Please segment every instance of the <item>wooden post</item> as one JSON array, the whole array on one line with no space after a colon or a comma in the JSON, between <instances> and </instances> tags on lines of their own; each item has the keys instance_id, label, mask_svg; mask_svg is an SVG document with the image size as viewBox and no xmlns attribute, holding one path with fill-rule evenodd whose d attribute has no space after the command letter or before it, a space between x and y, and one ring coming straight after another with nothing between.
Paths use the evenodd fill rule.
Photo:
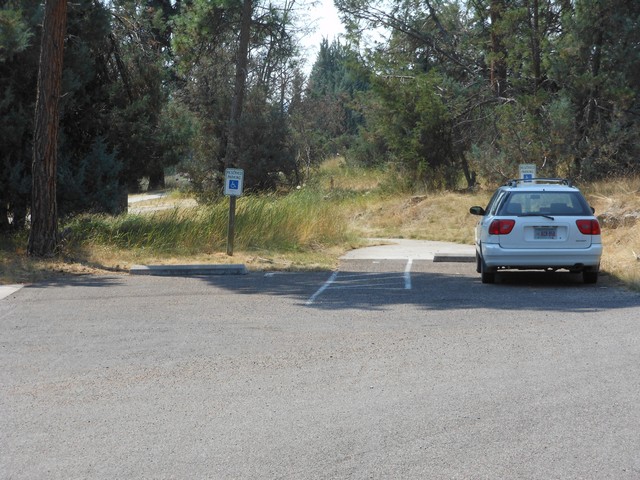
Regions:
<instances>
[{"instance_id":1,"label":"wooden post","mask_svg":"<svg viewBox=\"0 0 640 480\"><path fill-rule=\"evenodd\" d=\"M236 195L229 195L229 220L228 227L227 250L227 256L233 256L233 252L235 231L235 221L236 199Z\"/></svg>"}]
</instances>

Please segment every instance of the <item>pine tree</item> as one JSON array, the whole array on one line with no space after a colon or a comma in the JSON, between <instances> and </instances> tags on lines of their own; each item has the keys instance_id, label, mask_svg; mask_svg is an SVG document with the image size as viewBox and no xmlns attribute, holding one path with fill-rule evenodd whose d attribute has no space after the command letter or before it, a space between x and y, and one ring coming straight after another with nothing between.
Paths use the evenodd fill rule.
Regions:
<instances>
[{"instance_id":1,"label":"pine tree","mask_svg":"<svg viewBox=\"0 0 640 480\"><path fill-rule=\"evenodd\" d=\"M33 164L32 168L33 182L31 213L31 228L28 244L28 254L38 256L49 256L54 254L58 244L56 184L59 116L58 118L58 108L61 86L64 51L64 41L66 30L67 0L46 0L38 79L38 93L35 116Z\"/></svg>"}]
</instances>

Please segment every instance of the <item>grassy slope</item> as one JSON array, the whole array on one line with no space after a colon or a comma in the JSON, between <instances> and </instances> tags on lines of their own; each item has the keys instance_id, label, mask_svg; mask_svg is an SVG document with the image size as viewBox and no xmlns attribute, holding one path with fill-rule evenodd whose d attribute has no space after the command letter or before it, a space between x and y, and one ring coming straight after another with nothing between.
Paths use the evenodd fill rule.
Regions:
<instances>
[{"instance_id":1,"label":"grassy slope","mask_svg":"<svg viewBox=\"0 0 640 480\"><path fill-rule=\"evenodd\" d=\"M604 249L602 264L603 270L614 275L627 284L640 291L640 178L628 178L613 181L599 182L589 186L584 189L589 201L595 209L602 226Z\"/></svg>"},{"instance_id":2,"label":"grassy slope","mask_svg":"<svg viewBox=\"0 0 640 480\"><path fill-rule=\"evenodd\" d=\"M26 237L22 236L4 240L0 245L0 283L32 282L59 273L88 273L104 271L125 271L134 263L245 263L252 269L332 269L337 265L337 258L345 251L363 244L363 239L370 237L397 237L446 241L473 244L473 227L478 219L467 213L471 205L486 205L492 190L469 193L444 192L419 195L405 193L391 172L346 168L339 159L333 159L315 174L310 184L288 195L245 197L238 200L238 223L233 259L226 255L226 226L228 204L224 200L215 206L197 207L181 198L181 207L166 209L167 198L156 201L163 209L154 213L154 202L147 202L148 211L143 214L126 215L113 219L105 217L84 217L71 223L73 234L58 258L47 260L31 260L25 254ZM603 269L636 288L640 288L640 191L640 178L598 183L583 189L602 220L605 246Z\"/></svg>"}]
</instances>

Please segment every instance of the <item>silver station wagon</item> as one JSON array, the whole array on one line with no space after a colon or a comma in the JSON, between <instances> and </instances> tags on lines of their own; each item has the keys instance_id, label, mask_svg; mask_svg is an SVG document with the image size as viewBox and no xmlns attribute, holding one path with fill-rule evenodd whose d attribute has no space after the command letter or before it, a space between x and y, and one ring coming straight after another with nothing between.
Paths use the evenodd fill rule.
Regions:
<instances>
[{"instance_id":1,"label":"silver station wagon","mask_svg":"<svg viewBox=\"0 0 640 480\"><path fill-rule=\"evenodd\" d=\"M496 272L504 270L541 270L554 271L562 269L582 274L584 283L596 283L602 254L601 229L593 210L579 190L566 179L537 179L513 180L501 187L495 192L486 208L475 206L470 208L470 214L482 216L476 227L475 236L477 269L483 283L494 283Z\"/></svg>"}]
</instances>

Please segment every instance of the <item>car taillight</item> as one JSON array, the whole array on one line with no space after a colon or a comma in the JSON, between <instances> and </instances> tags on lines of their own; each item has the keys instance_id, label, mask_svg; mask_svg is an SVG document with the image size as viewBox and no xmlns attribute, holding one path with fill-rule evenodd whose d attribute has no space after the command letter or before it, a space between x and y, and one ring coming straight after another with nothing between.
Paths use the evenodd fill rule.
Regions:
<instances>
[{"instance_id":1,"label":"car taillight","mask_svg":"<svg viewBox=\"0 0 640 480\"><path fill-rule=\"evenodd\" d=\"M489 234L494 235L504 235L509 234L512 230L515 224L515 220L493 220L489 227Z\"/></svg>"},{"instance_id":2,"label":"car taillight","mask_svg":"<svg viewBox=\"0 0 640 480\"><path fill-rule=\"evenodd\" d=\"M576 220L576 224L580 232L585 235L601 235L601 229L598 221L594 219L582 219L580 220Z\"/></svg>"}]
</instances>

